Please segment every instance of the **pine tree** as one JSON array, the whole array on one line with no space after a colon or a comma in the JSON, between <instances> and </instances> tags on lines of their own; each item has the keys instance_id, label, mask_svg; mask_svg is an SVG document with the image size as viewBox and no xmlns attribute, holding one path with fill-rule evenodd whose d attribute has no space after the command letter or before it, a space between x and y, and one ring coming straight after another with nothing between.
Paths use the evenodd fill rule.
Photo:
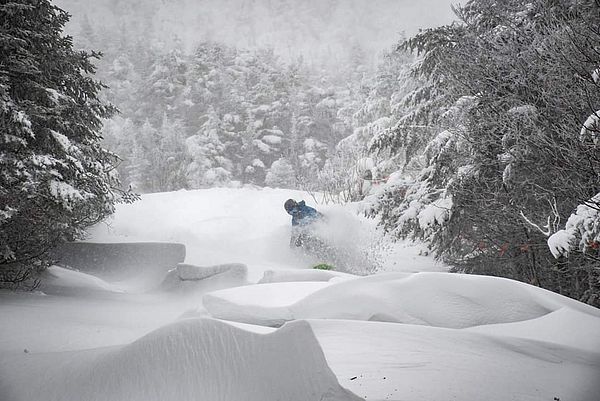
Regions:
<instances>
[{"instance_id":1,"label":"pine tree","mask_svg":"<svg viewBox=\"0 0 600 401\"><path fill-rule=\"evenodd\" d=\"M547 237L559 228L559 222L567 219L578 204L594 205L590 200L600 191L598 148L593 138L579 133L586 119L600 108L600 88L592 77L600 62L595 44L599 41L600 6L596 3L571 0L505 0L472 0L456 10L461 22L423 32L408 41L406 47L423 53L416 70L425 84L414 92L415 106L406 118L430 128L418 141L398 129L380 143L398 152L413 146L413 160L425 168L413 186L391 184L379 203L385 227L401 236L414 236L428 240L438 254L463 272L498 275L528 282L594 304L599 303L600 285L595 254L571 255L568 260L555 260L547 246Z\"/></svg>"},{"instance_id":2,"label":"pine tree","mask_svg":"<svg viewBox=\"0 0 600 401\"><path fill-rule=\"evenodd\" d=\"M58 243L83 237L85 227L100 221L112 212L116 197L114 190L118 183L113 168L114 156L100 146L102 118L108 118L114 111L113 107L101 101L98 96L103 85L92 78L95 68L92 62L100 54L73 50L71 37L62 35L62 31L69 18L68 14L45 0L3 1L0 6L0 183L0 281L13 282L25 279L31 271L49 265L48 251Z\"/></svg>"},{"instance_id":3,"label":"pine tree","mask_svg":"<svg viewBox=\"0 0 600 401\"><path fill-rule=\"evenodd\" d=\"M266 174L265 183L268 186L278 188L294 188L296 184L295 181L295 175L293 167L289 161L283 158L282 158L272 163L268 173Z\"/></svg>"}]
</instances>

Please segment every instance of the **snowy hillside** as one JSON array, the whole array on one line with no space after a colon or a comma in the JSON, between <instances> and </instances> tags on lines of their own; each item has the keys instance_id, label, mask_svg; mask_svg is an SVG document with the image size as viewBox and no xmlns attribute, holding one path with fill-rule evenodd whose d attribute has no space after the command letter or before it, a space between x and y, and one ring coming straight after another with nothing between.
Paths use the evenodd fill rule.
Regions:
<instances>
[{"instance_id":1,"label":"snowy hillside","mask_svg":"<svg viewBox=\"0 0 600 401\"><path fill-rule=\"evenodd\" d=\"M319 206L301 192L271 189L212 189L148 195L135 204L119 206L113 219L92 229L89 240L100 242L164 241L186 244L186 261L157 279L147 280L142 268L134 278L114 282L55 266L48 270L37 293L0 292L0 399L8 401L61 400L160 401L204 400L208 401L333 400L532 400L597 401L600 390L600 310L547 291L507 279L445 273L445 267L420 254L420 247L403 244L386 245L372 222L355 214L355 206ZM342 253L366 255L364 262L373 266L352 265L346 272L310 269L318 260L289 249L290 219L281 204L289 197L304 199L327 216L329 225L319 231Z\"/></svg>"},{"instance_id":2,"label":"snowy hillside","mask_svg":"<svg viewBox=\"0 0 600 401\"><path fill-rule=\"evenodd\" d=\"M175 192L144 195L143 200L132 205L120 205L114 218L92 230L90 240L104 242L128 241L160 241L184 243L187 251L186 262L202 266L236 262L241 262L248 266L249 279L254 282L258 281L266 270L279 269L284 267L307 268L319 261L290 249L290 217L282 207L287 198L304 199L326 215L331 224L320 228L320 234L346 252L356 251L374 254L371 263L386 264L381 268L386 271L443 271L443 267L430 259L419 255L421 248L401 245L388 249L383 242L381 233L377 231L375 222L359 216L354 210L355 206L341 207L336 205L318 206L306 192L275 189L244 188L240 189L212 188L204 190ZM368 266L356 266L354 273L363 274Z\"/></svg>"}]
</instances>

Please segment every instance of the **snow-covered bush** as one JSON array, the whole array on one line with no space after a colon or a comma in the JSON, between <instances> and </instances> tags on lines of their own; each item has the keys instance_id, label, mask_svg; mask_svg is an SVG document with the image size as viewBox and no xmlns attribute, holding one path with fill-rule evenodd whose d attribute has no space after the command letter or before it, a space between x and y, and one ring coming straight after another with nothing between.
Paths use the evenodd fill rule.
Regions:
<instances>
[{"instance_id":1,"label":"snow-covered bush","mask_svg":"<svg viewBox=\"0 0 600 401\"><path fill-rule=\"evenodd\" d=\"M287 160L282 158L273 162L267 174L266 173L265 184L268 186L278 188L294 188L296 184L296 179L294 170L292 164Z\"/></svg>"},{"instance_id":2,"label":"snow-covered bush","mask_svg":"<svg viewBox=\"0 0 600 401\"><path fill-rule=\"evenodd\" d=\"M313 179L303 188L313 194L319 193L320 197L319 201L325 204L332 203L343 204L362 200L370 191L376 166L372 158L368 157L357 148L344 146L346 142L341 142L333 153L328 158L324 165L319 171L315 173Z\"/></svg>"}]
</instances>

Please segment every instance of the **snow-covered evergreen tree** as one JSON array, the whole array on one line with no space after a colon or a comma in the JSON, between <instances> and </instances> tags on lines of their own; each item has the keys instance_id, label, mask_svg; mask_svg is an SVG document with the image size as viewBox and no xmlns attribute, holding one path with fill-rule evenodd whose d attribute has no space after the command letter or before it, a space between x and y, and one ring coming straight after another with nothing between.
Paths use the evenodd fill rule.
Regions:
<instances>
[{"instance_id":1,"label":"snow-covered evergreen tree","mask_svg":"<svg viewBox=\"0 0 600 401\"><path fill-rule=\"evenodd\" d=\"M267 174L266 173L265 184L268 186L278 188L296 188L296 179L292 164L284 158L282 158L273 162Z\"/></svg>"},{"instance_id":2,"label":"snow-covered evergreen tree","mask_svg":"<svg viewBox=\"0 0 600 401\"><path fill-rule=\"evenodd\" d=\"M73 50L72 39L62 34L63 27L69 18L68 14L45 0L33 2L3 2L0 6L0 40L2 67L0 74L0 120L3 128L0 134L0 281L17 281L26 277L21 273L44 267L48 261L47 253L54 246L64 241L83 237L85 227L100 221L112 212L116 197L114 190L118 183L113 166L116 158L100 146L102 119L113 114L113 108L98 98L103 85L92 78L95 68L91 61L99 54Z\"/></svg>"},{"instance_id":3,"label":"snow-covered evergreen tree","mask_svg":"<svg viewBox=\"0 0 600 401\"><path fill-rule=\"evenodd\" d=\"M600 107L600 92L590 73L600 64L594 44L600 40L596 29L600 12L597 4L565 0L505 1L500 8L496 0L474 0L456 9L461 23L425 31L408 41L406 47L422 52L416 70L424 84L410 95L416 100L413 108L406 110L411 127L425 126L418 137L406 135L411 130L395 130L375 144L396 152L408 152L410 165L424 167L413 185L391 183L381 199L379 209L387 228L401 235L413 235L428 240L437 253L462 271L506 276L542 286L596 304L598 299L589 295L600 292L594 263L573 255L568 261L554 260L546 245L547 236L558 228L558 222L566 220L576 205L589 201L600 189L598 151L590 137L580 138L579 129L591 113Z\"/></svg>"}]
</instances>

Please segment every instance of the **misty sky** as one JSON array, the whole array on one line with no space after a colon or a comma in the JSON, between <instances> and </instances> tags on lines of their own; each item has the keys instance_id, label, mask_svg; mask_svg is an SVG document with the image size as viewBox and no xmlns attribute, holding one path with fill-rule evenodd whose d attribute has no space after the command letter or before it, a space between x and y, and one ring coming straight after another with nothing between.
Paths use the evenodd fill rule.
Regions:
<instances>
[{"instance_id":1,"label":"misty sky","mask_svg":"<svg viewBox=\"0 0 600 401\"><path fill-rule=\"evenodd\" d=\"M114 32L124 32L154 41L163 46L180 46L187 50L192 50L197 42L208 40L219 42L240 48L272 47L282 58L292 58L302 55L306 60L331 58L330 63L359 47L370 59L383 50L389 48L400 39L403 31L409 36L415 34L418 29L450 23L454 16L450 7L452 0L57 0L57 4L74 15L68 31L76 36L83 19L87 18L93 27Z\"/></svg>"}]
</instances>

